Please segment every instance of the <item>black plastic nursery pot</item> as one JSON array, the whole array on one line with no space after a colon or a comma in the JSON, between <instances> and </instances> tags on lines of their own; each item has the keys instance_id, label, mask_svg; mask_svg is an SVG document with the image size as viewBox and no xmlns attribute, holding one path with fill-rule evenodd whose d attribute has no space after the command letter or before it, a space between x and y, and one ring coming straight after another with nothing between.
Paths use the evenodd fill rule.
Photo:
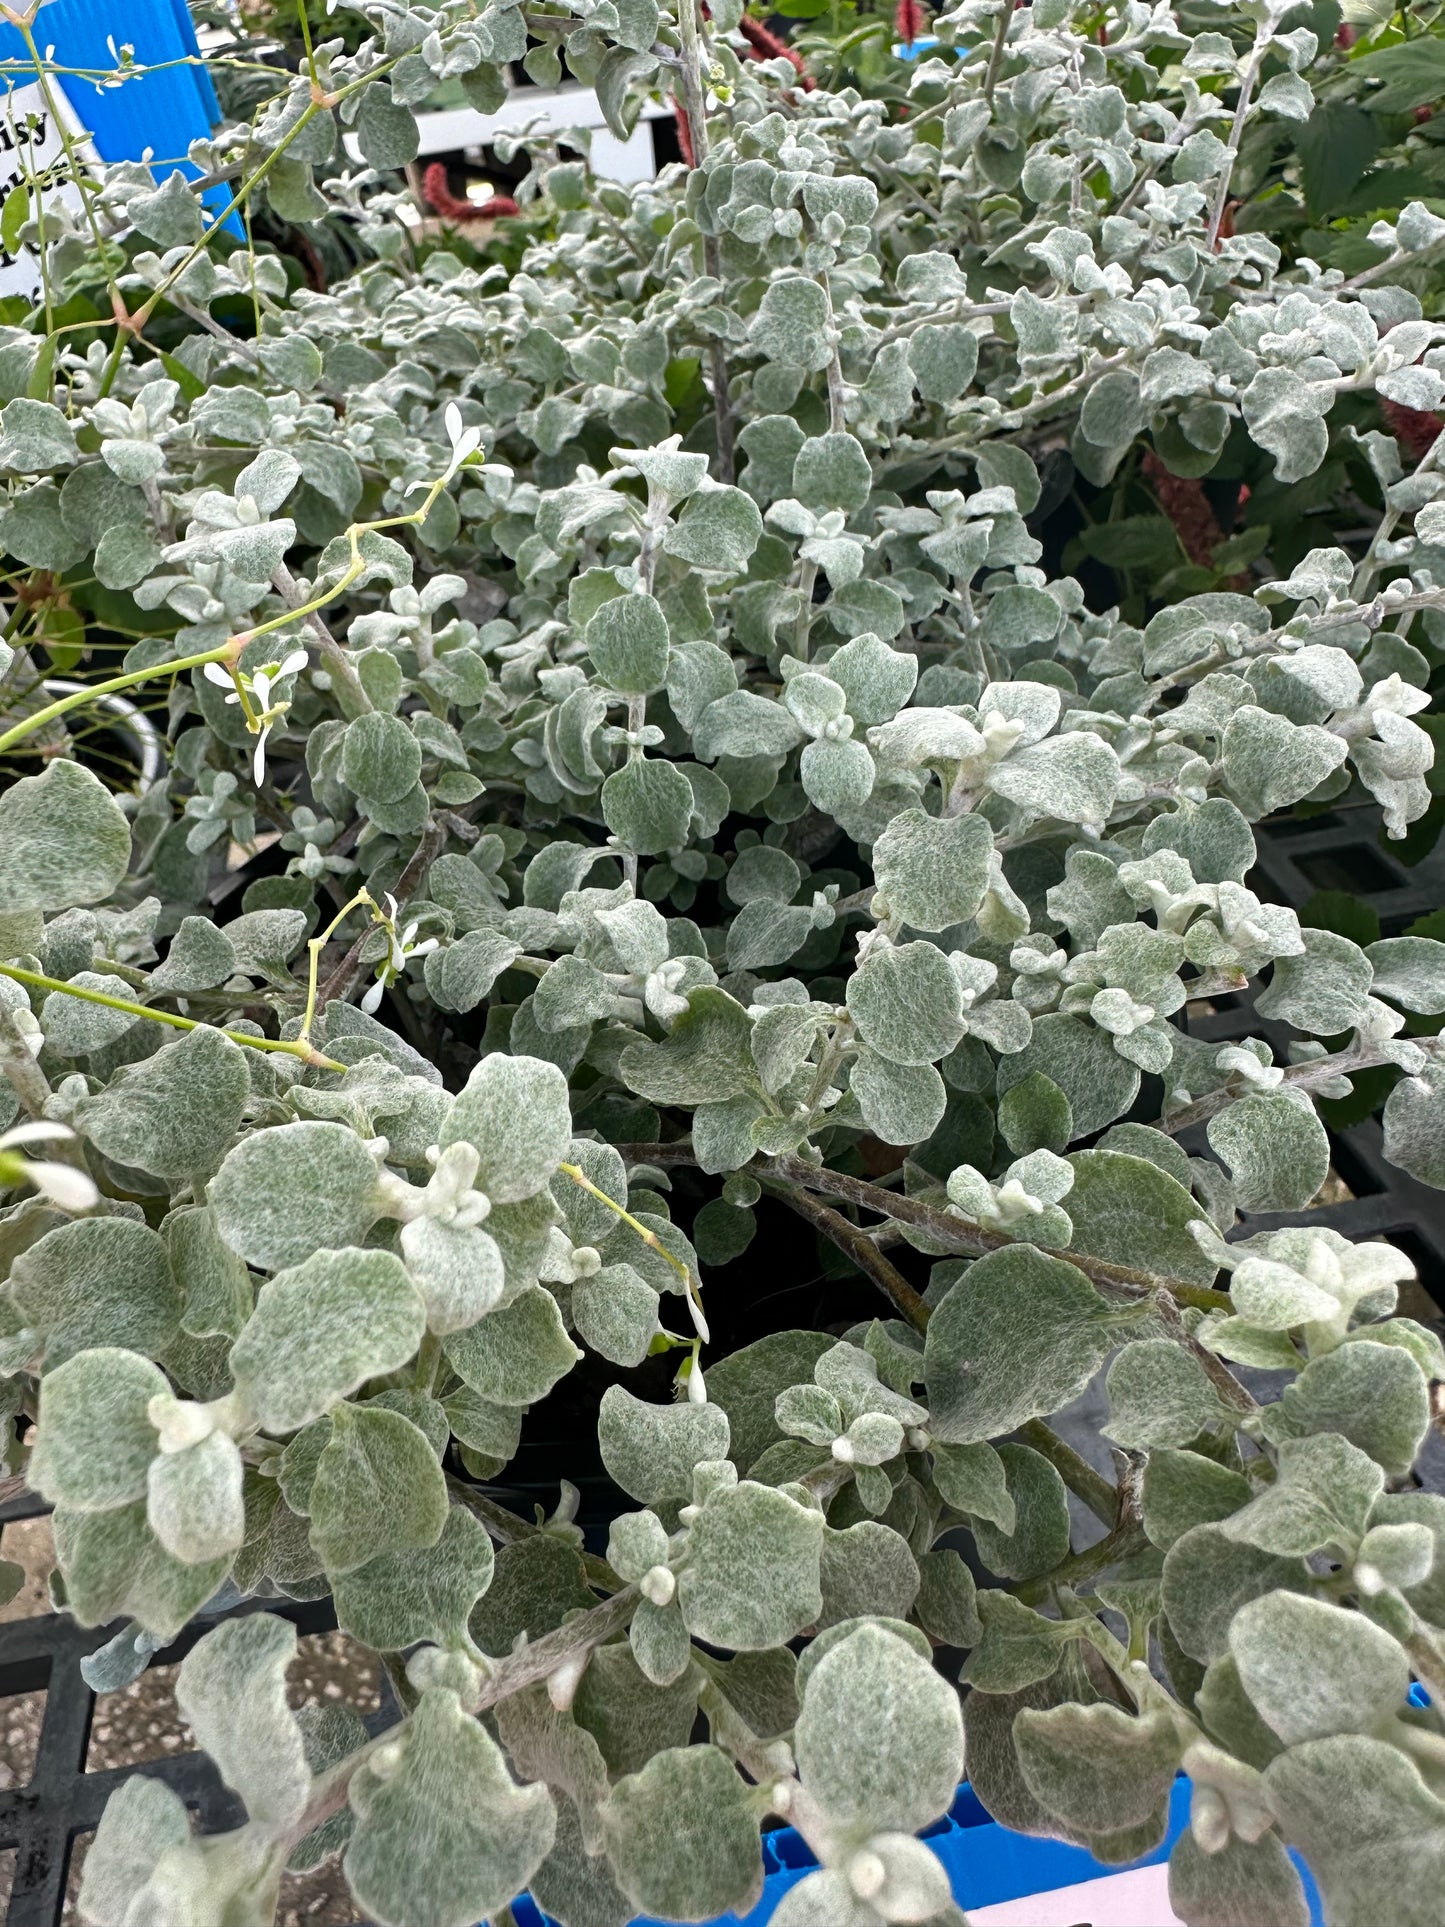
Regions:
<instances>
[{"instance_id":1,"label":"black plastic nursery pot","mask_svg":"<svg viewBox=\"0 0 1445 1927\"><path fill-rule=\"evenodd\" d=\"M37 1745L25 1784L0 1791L0 1894L8 1870L10 1896L3 1927L57 1927L74 1916L66 1905L79 1843L95 1829L109 1796L131 1771L162 1778L183 1797L203 1831L224 1829L242 1819L238 1804L204 1754L178 1751L135 1767L85 1770L97 1697L83 1679L79 1663L113 1637L119 1626L85 1631L62 1613L0 1622L0 1733L5 1703L20 1695L45 1695ZM1412 867L1381 839L1378 810L1363 807L1257 825L1258 860L1249 882L1261 895L1303 911L1321 891L1343 892L1393 936L1445 902L1445 843ZM749 1248L727 1265L709 1268L708 1307L718 1357L773 1331L794 1328L842 1331L880 1311L874 1289L786 1207L765 1197L758 1204L758 1231ZM1238 1235L1294 1223L1329 1226L1352 1238L1387 1238L1411 1255L1425 1296L1412 1309L1427 1321L1445 1314L1445 1193L1431 1190L1383 1160L1379 1120L1373 1115L1356 1122L1331 1123L1332 1176L1321 1201L1306 1211L1247 1218ZM577 1518L591 1550L603 1550L611 1517L631 1504L607 1477L596 1448L595 1409L602 1390L620 1374L589 1360L528 1415L519 1454L486 1493L524 1517L556 1507L563 1478L578 1486ZM1246 1000L1228 997L1189 1023L1193 1034L1222 1042L1247 1034L1264 1035L1283 1060L1289 1032L1255 1016ZM302 1637L335 1627L329 1600L305 1603L283 1600L247 1601L230 1612L271 1611L291 1620ZM673 1212L684 1225L716 1186L685 1167L671 1171ZM662 1357L620 1376L639 1396L665 1399L673 1367ZM217 1620L204 1615L150 1662L157 1667L178 1663ZM23 1493L0 1503L0 1553L6 1526L44 1513L39 1498ZM395 1722L399 1709L382 1674L380 1704L366 1722L376 1732ZM930 1261L900 1245L895 1260L922 1287ZM1421 1473L1429 1484L1445 1488L1445 1452L1427 1450Z\"/></svg>"}]
</instances>

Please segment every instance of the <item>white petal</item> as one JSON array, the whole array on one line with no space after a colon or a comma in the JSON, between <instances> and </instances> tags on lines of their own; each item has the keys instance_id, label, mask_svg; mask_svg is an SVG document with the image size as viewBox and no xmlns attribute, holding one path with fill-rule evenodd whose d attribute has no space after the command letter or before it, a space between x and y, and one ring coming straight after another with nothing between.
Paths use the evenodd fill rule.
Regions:
<instances>
[{"instance_id":1,"label":"white petal","mask_svg":"<svg viewBox=\"0 0 1445 1927\"><path fill-rule=\"evenodd\" d=\"M271 679L264 671L258 671L252 679L252 690L258 706L263 711L270 707Z\"/></svg>"},{"instance_id":2,"label":"white petal","mask_svg":"<svg viewBox=\"0 0 1445 1927\"><path fill-rule=\"evenodd\" d=\"M447 405L444 416L446 431L452 447L456 448L462 436L462 419L459 407L454 401Z\"/></svg>"},{"instance_id":3,"label":"white petal","mask_svg":"<svg viewBox=\"0 0 1445 1927\"><path fill-rule=\"evenodd\" d=\"M684 1294L687 1307L695 1329L704 1343L710 1343L710 1331L700 1305L692 1290L688 1289Z\"/></svg>"},{"instance_id":4,"label":"white petal","mask_svg":"<svg viewBox=\"0 0 1445 1927\"><path fill-rule=\"evenodd\" d=\"M89 1176L73 1167L56 1162L41 1160L27 1163L26 1175L38 1191L61 1209L76 1212L91 1209L99 1200L98 1189Z\"/></svg>"},{"instance_id":5,"label":"white petal","mask_svg":"<svg viewBox=\"0 0 1445 1927\"><path fill-rule=\"evenodd\" d=\"M285 676L297 673L306 668L309 662L309 656L307 650L299 649L288 654L282 662L278 671L278 676Z\"/></svg>"},{"instance_id":6,"label":"white petal","mask_svg":"<svg viewBox=\"0 0 1445 1927\"><path fill-rule=\"evenodd\" d=\"M234 693L234 683L230 671L217 662L210 662L204 665L203 673L206 679Z\"/></svg>"},{"instance_id":7,"label":"white petal","mask_svg":"<svg viewBox=\"0 0 1445 1927\"><path fill-rule=\"evenodd\" d=\"M439 938L430 938L412 947L408 953L412 957L424 957L439 948Z\"/></svg>"},{"instance_id":8,"label":"white petal","mask_svg":"<svg viewBox=\"0 0 1445 1927\"><path fill-rule=\"evenodd\" d=\"M409 949L415 938L420 926L419 919L406 924L401 936L401 943L403 947Z\"/></svg>"},{"instance_id":9,"label":"white petal","mask_svg":"<svg viewBox=\"0 0 1445 1927\"><path fill-rule=\"evenodd\" d=\"M383 978L378 978L368 990L360 1001L360 1009L367 1014L374 1014L380 1004L384 991L385 986Z\"/></svg>"},{"instance_id":10,"label":"white petal","mask_svg":"<svg viewBox=\"0 0 1445 1927\"><path fill-rule=\"evenodd\" d=\"M399 907L396 897L390 892L386 892L384 898L387 907L389 918L394 922L399 913Z\"/></svg>"},{"instance_id":11,"label":"white petal","mask_svg":"<svg viewBox=\"0 0 1445 1927\"><path fill-rule=\"evenodd\" d=\"M259 786L264 782L266 762L266 744L270 731L269 726L262 729L256 745L253 760L253 773L255 783Z\"/></svg>"},{"instance_id":12,"label":"white petal","mask_svg":"<svg viewBox=\"0 0 1445 1927\"><path fill-rule=\"evenodd\" d=\"M695 1356L687 1382L687 1394L689 1403L696 1405L704 1405L709 1403L703 1373L698 1360Z\"/></svg>"},{"instance_id":13,"label":"white petal","mask_svg":"<svg viewBox=\"0 0 1445 1927\"><path fill-rule=\"evenodd\" d=\"M59 1123L40 1120L15 1125L0 1135L0 1150L37 1142L69 1139L74 1135L68 1127Z\"/></svg>"}]
</instances>

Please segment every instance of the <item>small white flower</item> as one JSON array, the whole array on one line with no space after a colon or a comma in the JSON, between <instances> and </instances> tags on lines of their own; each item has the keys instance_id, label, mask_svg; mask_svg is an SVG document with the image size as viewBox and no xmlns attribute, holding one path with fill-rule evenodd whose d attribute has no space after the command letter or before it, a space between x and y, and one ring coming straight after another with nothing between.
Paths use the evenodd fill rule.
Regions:
<instances>
[{"instance_id":1,"label":"small white flower","mask_svg":"<svg viewBox=\"0 0 1445 1927\"><path fill-rule=\"evenodd\" d=\"M458 405L451 401L445 410L444 421L451 448L450 460L442 479L446 483L481 448L482 430L478 425L464 427Z\"/></svg>"},{"instance_id":2,"label":"small white flower","mask_svg":"<svg viewBox=\"0 0 1445 1927\"><path fill-rule=\"evenodd\" d=\"M243 705L243 691L255 708L247 710L247 727L258 736L252 764L255 784L259 787L265 778L266 746L272 729L289 712L290 700L277 700L273 693L278 685L307 667L309 656L305 649L296 649L278 663L269 663L250 673L228 669L215 662L206 664L203 672L206 679L227 691L227 704Z\"/></svg>"},{"instance_id":3,"label":"small white flower","mask_svg":"<svg viewBox=\"0 0 1445 1927\"><path fill-rule=\"evenodd\" d=\"M16 1126L0 1135L0 1184L28 1183L50 1203L67 1212L81 1212L91 1209L99 1200L98 1188L85 1172L71 1165L46 1159L33 1160L23 1155L19 1147L35 1143L74 1139L74 1133L61 1124L38 1121Z\"/></svg>"},{"instance_id":4,"label":"small white flower","mask_svg":"<svg viewBox=\"0 0 1445 1927\"><path fill-rule=\"evenodd\" d=\"M424 957L439 948L439 938L430 938L417 942L420 920L413 920L398 933L396 921L400 913L400 907L392 893L386 893L387 914L385 921L388 933L388 954L378 966L376 979L361 1001L361 1009L368 1014L374 1014L385 991L402 973L408 960L415 957Z\"/></svg>"},{"instance_id":5,"label":"small white flower","mask_svg":"<svg viewBox=\"0 0 1445 1927\"><path fill-rule=\"evenodd\" d=\"M687 1396L690 1403L697 1406L707 1405L708 1397L703 1373L698 1357L694 1355L687 1381Z\"/></svg>"}]
</instances>

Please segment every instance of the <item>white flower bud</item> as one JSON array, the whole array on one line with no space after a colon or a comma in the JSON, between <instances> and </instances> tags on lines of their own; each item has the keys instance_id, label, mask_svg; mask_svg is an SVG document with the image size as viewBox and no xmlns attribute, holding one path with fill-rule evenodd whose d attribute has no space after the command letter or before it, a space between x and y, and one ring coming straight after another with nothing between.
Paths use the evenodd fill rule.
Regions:
<instances>
[{"instance_id":1,"label":"white flower bud","mask_svg":"<svg viewBox=\"0 0 1445 1927\"><path fill-rule=\"evenodd\" d=\"M868 1900L880 1893L887 1880L887 1870L884 1862L878 1854L866 1849L854 1855L848 1864L847 1879L851 1890L861 1899Z\"/></svg>"},{"instance_id":2,"label":"white flower bud","mask_svg":"<svg viewBox=\"0 0 1445 1927\"><path fill-rule=\"evenodd\" d=\"M148 1417L159 1433L159 1450L168 1455L179 1453L204 1440L215 1430L215 1418L210 1408L202 1403L178 1400L167 1391L153 1397L147 1406Z\"/></svg>"},{"instance_id":3,"label":"white flower bud","mask_svg":"<svg viewBox=\"0 0 1445 1927\"><path fill-rule=\"evenodd\" d=\"M549 1700L557 1711L562 1712L570 1709L590 1658L590 1649L585 1649L566 1660L548 1676L546 1684Z\"/></svg>"},{"instance_id":4,"label":"white flower bud","mask_svg":"<svg viewBox=\"0 0 1445 1927\"><path fill-rule=\"evenodd\" d=\"M1190 1823L1195 1842L1204 1854L1219 1853L1228 1844L1230 1836L1230 1821L1228 1807L1223 1796L1215 1787L1196 1783L1192 1790Z\"/></svg>"},{"instance_id":5,"label":"white flower bud","mask_svg":"<svg viewBox=\"0 0 1445 1927\"><path fill-rule=\"evenodd\" d=\"M661 1608L671 1603L676 1591L676 1578L667 1566L659 1564L650 1568L639 1582L639 1589L647 1600L655 1606Z\"/></svg>"}]
</instances>

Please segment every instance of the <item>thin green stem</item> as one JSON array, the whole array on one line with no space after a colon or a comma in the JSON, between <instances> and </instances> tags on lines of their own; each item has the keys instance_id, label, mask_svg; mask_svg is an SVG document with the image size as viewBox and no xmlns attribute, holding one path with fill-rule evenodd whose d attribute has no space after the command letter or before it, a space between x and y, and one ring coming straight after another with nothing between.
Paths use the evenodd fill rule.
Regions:
<instances>
[{"instance_id":1,"label":"thin green stem","mask_svg":"<svg viewBox=\"0 0 1445 1927\"><path fill-rule=\"evenodd\" d=\"M319 90L319 80L307 9L307 0L297 0L297 9L301 35L305 53L309 80L314 93Z\"/></svg>"},{"instance_id":2,"label":"thin green stem","mask_svg":"<svg viewBox=\"0 0 1445 1927\"><path fill-rule=\"evenodd\" d=\"M341 922L356 908L368 905L374 912L377 907L368 890L363 886L337 913L324 929L308 941L308 992L304 1015L297 1042L308 1044L317 1008L319 962L326 945Z\"/></svg>"},{"instance_id":3,"label":"thin green stem","mask_svg":"<svg viewBox=\"0 0 1445 1927\"><path fill-rule=\"evenodd\" d=\"M55 718L92 702L100 697L133 687L154 677L173 675L214 662L232 663L238 658L246 637L231 637L224 645L191 656L113 677L50 703L0 735L0 753L4 752Z\"/></svg>"},{"instance_id":4,"label":"thin green stem","mask_svg":"<svg viewBox=\"0 0 1445 1927\"><path fill-rule=\"evenodd\" d=\"M53 702L0 735L0 754L56 717L93 701L98 697L132 687L155 676L172 675L213 662L222 662L234 667L244 649L254 640L304 621L343 594L365 571L366 564L357 547L362 534L393 527L421 525L446 485L445 476L432 484L420 509L352 526L347 530L352 557L338 582L307 602L233 636L217 648L174 661L111 678Z\"/></svg>"},{"instance_id":5,"label":"thin green stem","mask_svg":"<svg viewBox=\"0 0 1445 1927\"><path fill-rule=\"evenodd\" d=\"M9 964L0 964L0 974L27 987L66 995L185 1031L220 1028L50 977ZM344 1071L345 1066L321 1054L303 1040L277 1040L253 1037L243 1032L222 1029L220 1033L239 1045L263 1052L291 1055L310 1065L334 1071Z\"/></svg>"},{"instance_id":6,"label":"thin green stem","mask_svg":"<svg viewBox=\"0 0 1445 1927\"><path fill-rule=\"evenodd\" d=\"M707 1333L697 1284L689 1267L666 1248L656 1232L652 1231L597 1185L575 1164L564 1162L558 1168L583 1190L603 1203L647 1245L661 1255L681 1279L701 1334L705 1340Z\"/></svg>"},{"instance_id":7,"label":"thin green stem","mask_svg":"<svg viewBox=\"0 0 1445 1927\"><path fill-rule=\"evenodd\" d=\"M93 184L86 172L77 162L76 147L51 86L51 72L37 46L31 25L27 22L20 29L28 52L34 62L38 83L62 147L69 173L79 195L98 258L105 276L114 314L119 320L127 311L106 251L106 244L95 210Z\"/></svg>"}]
</instances>

